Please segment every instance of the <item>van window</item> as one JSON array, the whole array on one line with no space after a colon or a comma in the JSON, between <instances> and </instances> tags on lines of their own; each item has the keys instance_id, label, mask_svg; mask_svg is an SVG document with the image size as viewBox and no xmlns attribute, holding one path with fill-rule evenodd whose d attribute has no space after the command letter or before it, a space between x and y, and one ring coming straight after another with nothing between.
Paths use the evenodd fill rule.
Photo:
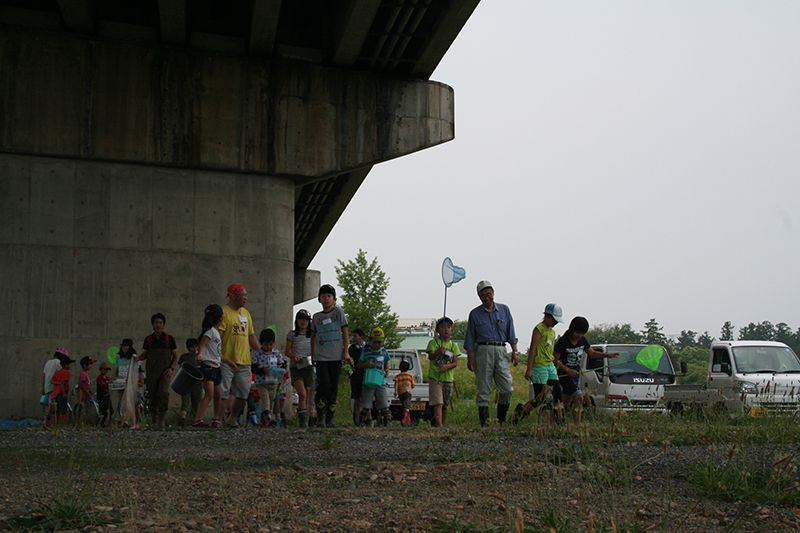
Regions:
<instances>
[{"instance_id":1,"label":"van window","mask_svg":"<svg viewBox=\"0 0 800 533\"><path fill-rule=\"evenodd\" d=\"M602 369L604 365L604 358L590 358L587 354L586 369L593 370ZM594 351L603 352L602 348L596 347Z\"/></svg>"},{"instance_id":2,"label":"van window","mask_svg":"<svg viewBox=\"0 0 800 533\"><path fill-rule=\"evenodd\" d=\"M718 373L722 373L722 365L725 364L728 366L728 375L730 375L730 359L728 351L726 348L713 348L712 367L712 372Z\"/></svg>"}]
</instances>

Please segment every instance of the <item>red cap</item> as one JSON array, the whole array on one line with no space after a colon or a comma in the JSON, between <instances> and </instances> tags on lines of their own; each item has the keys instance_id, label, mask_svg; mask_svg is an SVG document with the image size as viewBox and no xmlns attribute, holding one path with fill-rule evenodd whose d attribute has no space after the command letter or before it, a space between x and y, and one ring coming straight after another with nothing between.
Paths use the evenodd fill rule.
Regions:
<instances>
[{"instance_id":1,"label":"red cap","mask_svg":"<svg viewBox=\"0 0 800 533\"><path fill-rule=\"evenodd\" d=\"M227 289L227 295L234 295L239 294L245 292L245 288L242 284L238 283L234 283L234 284L229 285Z\"/></svg>"}]
</instances>

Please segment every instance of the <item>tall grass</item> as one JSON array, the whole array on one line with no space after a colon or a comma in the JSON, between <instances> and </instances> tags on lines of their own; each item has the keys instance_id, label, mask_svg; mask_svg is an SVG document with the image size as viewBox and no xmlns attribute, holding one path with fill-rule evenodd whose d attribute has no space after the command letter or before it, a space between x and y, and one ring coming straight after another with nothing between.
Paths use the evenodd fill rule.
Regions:
<instances>
[{"instance_id":1,"label":"tall grass","mask_svg":"<svg viewBox=\"0 0 800 533\"><path fill-rule=\"evenodd\" d=\"M797 416L784 416L761 418L707 414L676 416L663 413L616 413L606 414L586 410L581 426L574 425L568 416L564 425L550 424L548 420L539 420L534 413L515 427L508 422L503 431L549 438L559 438L611 442L634 442L656 445L706 445L731 442L754 443L790 444L800 441L800 427ZM454 397L453 404L448 410L446 425L450 427L450 431L468 431L478 427L477 407L475 403L476 385L474 374L467 369L466 359L461 359L455 371ZM517 403L525 403L528 399L529 382L524 378L524 363L512 368L513 392L509 416ZM344 378L340 381L339 400L340 408L337 412L337 423L341 426L351 425L349 406L350 383ZM427 422L421 422L416 431L428 431L432 430ZM427 382L428 360L422 359L423 374ZM490 409L491 415L495 415L496 397L493 393Z\"/></svg>"}]
</instances>

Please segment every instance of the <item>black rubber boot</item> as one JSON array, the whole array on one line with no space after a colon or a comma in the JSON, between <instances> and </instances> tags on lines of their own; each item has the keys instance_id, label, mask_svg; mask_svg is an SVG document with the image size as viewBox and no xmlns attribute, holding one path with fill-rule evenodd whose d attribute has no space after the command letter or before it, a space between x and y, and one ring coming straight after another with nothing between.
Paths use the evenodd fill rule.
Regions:
<instances>
[{"instance_id":1,"label":"black rubber boot","mask_svg":"<svg viewBox=\"0 0 800 533\"><path fill-rule=\"evenodd\" d=\"M498 404L497 409L497 416L499 424L504 424L509 408L509 404Z\"/></svg>"},{"instance_id":2,"label":"black rubber boot","mask_svg":"<svg viewBox=\"0 0 800 533\"><path fill-rule=\"evenodd\" d=\"M335 407L328 406L328 407L325 413L325 427L330 428L334 426Z\"/></svg>"},{"instance_id":3,"label":"black rubber boot","mask_svg":"<svg viewBox=\"0 0 800 533\"><path fill-rule=\"evenodd\" d=\"M479 406L478 408L479 414L479 418L481 427L488 427L489 410L488 406Z\"/></svg>"},{"instance_id":4,"label":"black rubber boot","mask_svg":"<svg viewBox=\"0 0 800 533\"><path fill-rule=\"evenodd\" d=\"M300 428L309 428L309 415L307 410L298 410L298 424Z\"/></svg>"}]
</instances>

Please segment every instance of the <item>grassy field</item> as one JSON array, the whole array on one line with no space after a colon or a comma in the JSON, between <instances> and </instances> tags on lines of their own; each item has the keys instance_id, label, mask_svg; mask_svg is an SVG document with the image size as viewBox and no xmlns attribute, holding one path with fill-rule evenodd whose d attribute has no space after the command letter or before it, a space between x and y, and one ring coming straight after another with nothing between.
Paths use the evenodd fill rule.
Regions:
<instances>
[{"instance_id":1,"label":"grassy field","mask_svg":"<svg viewBox=\"0 0 800 533\"><path fill-rule=\"evenodd\" d=\"M0 529L116 531L230 530L441 531L634 531L735 530L800 531L800 424L797 417L759 418L697 415L680 417L662 414L587 414L582 425L556 425L532 416L519 424L478 428L474 378L465 365L457 370L458 395L447 428L431 428L426 422L407 429L394 422L387 428L355 428L344 408L337 412L337 428L312 430L274 429L131 431L116 429L38 429L0 432ZM521 366L514 369L514 402L526 400L527 388ZM348 387L340 389L342 405L347 405Z\"/></svg>"}]
</instances>

